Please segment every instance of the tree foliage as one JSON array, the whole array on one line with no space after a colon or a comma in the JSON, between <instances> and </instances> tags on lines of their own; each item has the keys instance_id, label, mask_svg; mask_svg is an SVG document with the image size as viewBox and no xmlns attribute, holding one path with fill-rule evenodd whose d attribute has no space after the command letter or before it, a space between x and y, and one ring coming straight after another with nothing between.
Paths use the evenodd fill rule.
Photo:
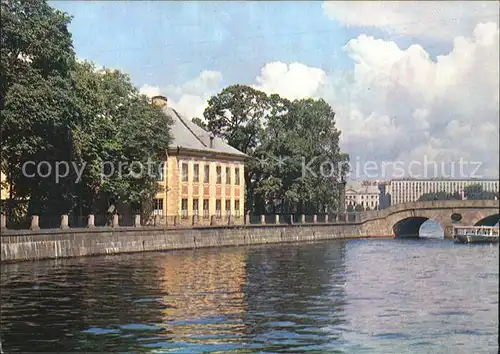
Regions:
<instances>
[{"instance_id":1,"label":"tree foliage","mask_svg":"<svg viewBox=\"0 0 500 354\"><path fill-rule=\"evenodd\" d=\"M157 165L162 158L170 140L168 119L133 87L128 76L116 70L96 69L92 63L77 61L73 52L71 35L67 27L71 19L67 15L48 6L45 1L37 0L18 1L2 0L1 7L1 56L2 72L0 84L1 103L2 171L6 173L12 200L28 199L30 213L70 213L76 209L97 212L97 200L116 201L140 206L152 198L156 187L153 177L146 172L135 178L130 175L128 166L132 161L145 162L149 159ZM54 175L56 165L62 161L84 168L81 181L77 183L77 174L74 168L69 168L68 175L57 180ZM46 177L41 177L34 168L22 170L22 165L31 160L34 167L46 160L44 172L53 171ZM122 171L103 180L101 173L104 161L117 170L121 162Z\"/></svg>"},{"instance_id":2,"label":"tree foliage","mask_svg":"<svg viewBox=\"0 0 500 354\"><path fill-rule=\"evenodd\" d=\"M323 100L306 99L290 101L275 94L269 95L244 85L228 86L208 101L209 105L204 113L209 130L225 140L231 145L250 156L246 164L245 173L247 209L257 213L271 213L322 212L339 208L340 193L337 182L346 175L346 165L340 163L348 161L348 156L340 151L339 146L340 131L335 127L335 114L329 105Z\"/></svg>"},{"instance_id":3,"label":"tree foliage","mask_svg":"<svg viewBox=\"0 0 500 354\"><path fill-rule=\"evenodd\" d=\"M463 192L466 199L471 200L493 200L498 197L498 193L487 191L484 190L481 184L475 183L464 187ZM457 192L451 193L441 191L439 192L427 193L423 195L419 198L419 201L446 200L461 200L462 198L461 194Z\"/></svg>"},{"instance_id":4,"label":"tree foliage","mask_svg":"<svg viewBox=\"0 0 500 354\"><path fill-rule=\"evenodd\" d=\"M195 118L192 118L192 122L199 126L200 127L205 130L208 130L208 128L205 122L201 119L197 117L193 117Z\"/></svg>"},{"instance_id":5,"label":"tree foliage","mask_svg":"<svg viewBox=\"0 0 500 354\"><path fill-rule=\"evenodd\" d=\"M494 200L496 197L498 200L498 191L497 193L489 191L485 191L482 185L478 183L477 183L464 187L464 193L467 199L472 200Z\"/></svg>"},{"instance_id":6,"label":"tree foliage","mask_svg":"<svg viewBox=\"0 0 500 354\"><path fill-rule=\"evenodd\" d=\"M441 191L442 192L437 192L427 193L423 194L418 200L419 201L423 201L442 200L460 200L461 198L460 194L458 193L454 193L452 194L447 192Z\"/></svg>"}]
</instances>

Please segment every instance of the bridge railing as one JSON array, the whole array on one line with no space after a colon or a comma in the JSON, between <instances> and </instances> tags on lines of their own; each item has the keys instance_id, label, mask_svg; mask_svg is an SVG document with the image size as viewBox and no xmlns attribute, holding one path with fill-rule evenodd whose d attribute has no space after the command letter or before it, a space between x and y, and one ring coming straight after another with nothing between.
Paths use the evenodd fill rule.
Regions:
<instances>
[{"instance_id":1,"label":"bridge railing","mask_svg":"<svg viewBox=\"0 0 500 354\"><path fill-rule=\"evenodd\" d=\"M456 209L465 208L500 208L500 200L442 200L440 201L421 201L396 204L382 210L374 211L367 211L363 212L360 221L365 221L378 218L385 218L391 214L407 210L424 209L450 209L458 208Z\"/></svg>"},{"instance_id":2,"label":"bridge railing","mask_svg":"<svg viewBox=\"0 0 500 354\"><path fill-rule=\"evenodd\" d=\"M500 200L452 200L450 201L428 201L398 204L382 210L376 211L354 212L333 212L326 214L288 214L262 215L216 214L190 215L186 214L178 215L153 215L147 220L141 220L140 215L130 215L126 217L118 215L92 215L75 217L66 215L57 216L49 215L32 215L15 224L7 222L7 216L1 213L1 229L30 229L28 230L104 227L144 227L148 226L165 227L189 227L235 225L269 225L276 224L280 225L293 224L329 224L360 223L379 218L384 218L394 213L406 210L422 209L463 208L499 208Z\"/></svg>"}]
</instances>

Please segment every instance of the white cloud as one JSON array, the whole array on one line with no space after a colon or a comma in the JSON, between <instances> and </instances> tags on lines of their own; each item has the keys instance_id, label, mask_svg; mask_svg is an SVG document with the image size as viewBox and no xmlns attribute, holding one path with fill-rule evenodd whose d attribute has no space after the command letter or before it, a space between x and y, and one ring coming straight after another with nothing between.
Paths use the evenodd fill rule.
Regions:
<instances>
[{"instance_id":1,"label":"white cloud","mask_svg":"<svg viewBox=\"0 0 500 354\"><path fill-rule=\"evenodd\" d=\"M151 86L146 84L141 87L140 87L139 91L140 93L145 95L150 98L155 96L160 95L160 89L159 87Z\"/></svg>"},{"instance_id":2,"label":"white cloud","mask_svg":"<svg viewBox=\"0 0 500 354\"><path fill-rule=\"evenodd\" d=\"M344 49L355 64L351 80L344 80L343 85L349 85L348 95L337 95L329 98L333 104L342 107L338 120L344 134L344 148L350 153L368 159L372 156L383 159L408 161L412 159L422 160L424 153L429 160L434 157L446 162L456 161L461 158L467 161L484 161L482 175L498 175L499 138L498 134L499 96L499 71L498 66L499 54L499 31L496 23L478 24L470 38L458 37L453 41L453 51L432 61L423 48L414 44L405 50L398 48L395 43L382 41L363 35L348 42ZM366 148L368 141L375 142L376 149L371 151ZM358 113L353 117L353 106Z\"/></svg>"},{"instance_id":3,"label":"white cloud","mask_svg":"<svg viewBox=\"0 0 500 354\"><path fill-rule=\"evenodd\" d=\"M352 71L327 73L320 69L297 63L272 62L263 66L251 86L269 93L277 93L290 99L309 97L321 97L328 101L337 113L337 125L342 131L341 142L343 150L349 153L353 160L398 161L423 160L425 155L428 160L436 159L440 162L450 162L459 160L483 162L481 174L485 176L498 176L499 138L499 31L497 23L480 23L465 34L462 27L457 33L466 35L454 37L452 50L433 61L428 53L422 46L414 44L405 49L390 41L386 41L366 35L361 35L347 42L343 48L355 67ZM172 105L188 117L201 117L208 98L222 89L222 73L205 70L196 78L182 85L157 88L146 86L142 88L143 92L161 93L167 96ZM399 13L400 5L394 5L394 11ZM404 16L410 16L410 11L405 9ZM337 3L344 7L348 3ZM391 11L387 16L393 16Z\"/></svg>"},{"instance_id":4,"label":"white cloud","mask_svg":"<svg viewBox=\"0 0 500 354\"><path fill-rule=\"evenodd\" d=\"M272 62L265 65L261 70L261 74L256 78L257 84L253 87L269 94L273 93L277 93L286 98L293 99L308 97L314 97L318 92L319 88L323 85L327 75L323 70L309 67L300 63L292 63L288 65L282 62Z\"/></svg>"},{"instance_id":5,"label":"white cloud","mask_svg":"<svg viewBox=\"0 0 500 354\"><path fill-rule=\"evenodd\" d=\"M197 117L203 119L203 112L207 105L207 100L213 95L222 89L221 84L223 78L221 73L216 71L202 71L199 76L179 86L171 85L163 87L156 87L148 85L144 85L139 89L141 93L145 94L149 97L160 94L167 97L170 105L189 118Z\"/></svg>"},{"instance_id":6,"label":"white cloud","mask_svg":"<svg viewBox=\"0 0 500 354\"><path fill-rule=\"evenodd\" d=\"M380 29L394 36L411 36L428 38L436 40L447 40L470 33L478 22L498 22L499 10L498 3L493 1L343 1L324 1L323 6L325 14L332 19L344 26L369 27Z\"/></svg>"}]
</instances>

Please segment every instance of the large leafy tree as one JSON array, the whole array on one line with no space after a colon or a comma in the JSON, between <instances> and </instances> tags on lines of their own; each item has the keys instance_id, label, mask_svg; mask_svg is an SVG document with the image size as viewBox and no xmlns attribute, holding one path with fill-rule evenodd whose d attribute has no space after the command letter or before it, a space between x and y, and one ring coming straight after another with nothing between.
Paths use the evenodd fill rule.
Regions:
<instances>
[{"instance_id":1,"label":"large leafy tree","mask_svg":"<svg viewBox=\"0 0 500 354\"><path fill-rule=\"evenodd\" d=\"M290 101L275 94L269 95L246 86L237 85L225 88L222 92L211 98L204 114L210 130L226 140L229 144L251 156L246 165L247 209L257 213L272 212L290 213L299 212L316 212L339 208L339 191L336 181L345 176L346 168L340 163L348 161L348 156L340 152L339 145L340 132L335 128L335 115L331 108L325 101L309 99Z\"/></svg>"},{"instance_id":2,"label":"large leafy tree","mask_svg":"<svg viewBox=\"0 0 500 354\"><path fill-rule=\"evenodd\" d=\"M77 99L77 112L81 122L72 132L75 139L75 159L87 164L83 176L83 185L87 206L91 209L95 209L95 200L104 193L109 200L124 203L138 205L152 199L156 191L155 174L160 168L170 141L169 128L170 120L156 107L149 105L146 97L139 94L136 88L132 85L128 76L116 70L98 69L90 62L78 63L73 74ZM143 168L141 173L139 165Z\"/></svg>"},{"instance_id":3,"label":"large leafy tree","mask_svg":"<svg viewBox=\"0 0 500 354\"><path fill-rule=\"evenodd\" d=\"M269 98L265 93L244 85L233 85L225 88L218 94L212 97L208 101L208 106L204 112L204 117L207 122L207 129L223 139L230 145L253 158L257 154L256 150L262 137L262 133L263 125L267 119L271 109ZM257 163L254 159L248 159L245 177L247 209L254 197L255 181L255 170Z\"/></svg>"},{"instance_id":4,"label":"large leafy tree","mask_svg":"<svg viewBox=\"0 0 500 354\"><path fill-rule=\"evenodd\" d=\"M2 171L6 173L11 192L11 199L28 199L30 213L70 213L76 210L99 212L97 200L109 200L143 206L151 199L157 187L152 174L148 172L129 174L131 161L141 162L144 167L147 160L155 170L163 158L170 139L169 132L169 121L159 108L154 107L133 87L128 76L116 70L96 69L90 62L77 62L72 47L71 36L67 28L70 18L39 0L15 1L2 0L1 25L1 56L2 72L0 86L1 99ZM73 163L80 168L84 167L80 182L74 168L70 168L66 176L55 179L55 167L59 162ZM44 160L46 169L51 168L53 172L45 178L36 173L28 177L25 172L34 173L33 169L23 171L21 167L28 161L32 161L35 166ZM116 171L107 178L103 178L102 168L105 163Z\"/></svg>"},{"instance_id":5,"label":"large leafy tree","mask_svg":"<svg viewBox=\"0 0 500 354\"><path fill-rule=\"evenodd\" d=\"M35 0L21 1L1 0L1 57L0 94L2 153L2 170L7 176L11 197L31 197L32 204L39 202L47 205L49 200L59 196L59 205L66 205L68 185L64 183L56 184L49 179L34 178L30 179L23 178L21 168L23 161L33 161L37 163L42 160L52 161L68 159L71 149L66 127L71 123L73 102L71 91L71 84L67 79L75 61L70 32L66 28L71 18L61 12L53 9L44 2Z\"/></svg>"}]
</instances>

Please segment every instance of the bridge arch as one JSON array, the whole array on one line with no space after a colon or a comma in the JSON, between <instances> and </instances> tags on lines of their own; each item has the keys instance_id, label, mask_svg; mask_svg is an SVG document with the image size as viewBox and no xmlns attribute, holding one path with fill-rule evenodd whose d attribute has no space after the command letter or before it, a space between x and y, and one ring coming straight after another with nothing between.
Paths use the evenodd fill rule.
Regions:
<instances>
[{"instance_id":1,"label":"bridge arch","mask_svg":"<svg viewBox=\"0 0 500 354\"><path fill-rule=\"evenodd\" d=\"M481 224L485 225L490 224L494 225L498 220L498 213L500 205L500 200L449 200L445 201L436 201L414 202L394 205L382 210L374 211L367 211L361 214L360 220L363 225L361 232L367 235L375 235L391 237L402 237L415 236L419 235L420 228L424 222L430 219L438 223L443 231L444 238L453 238L453 225L472 225Z\"/></svg>"},{"instance_id":2,"label":"bridge arch","mask_svg":"<svg viewBox=\"0 0 500 354\"><path fill-rule=\"evenodd\" d=\"M409 216L398 221L392 226L392 230L394 237L399 238L414 238L421 237L421 229L424 224L430 221L432 221L438 225L441 230L441 233L444 233L444 229L441 224L437 221L427 217L421 216Z\"/></svg>"},{"instance_id":3,"label":"bridge arch","mask_svg":"<svg viewBox=\"0 0 500 354\"><path fill-rule=\"evenodd\" d=\"M475 226L495 226L500 220L500 213L496 213L485 217L475 223Z\"/></svg>"}]
</instances>

